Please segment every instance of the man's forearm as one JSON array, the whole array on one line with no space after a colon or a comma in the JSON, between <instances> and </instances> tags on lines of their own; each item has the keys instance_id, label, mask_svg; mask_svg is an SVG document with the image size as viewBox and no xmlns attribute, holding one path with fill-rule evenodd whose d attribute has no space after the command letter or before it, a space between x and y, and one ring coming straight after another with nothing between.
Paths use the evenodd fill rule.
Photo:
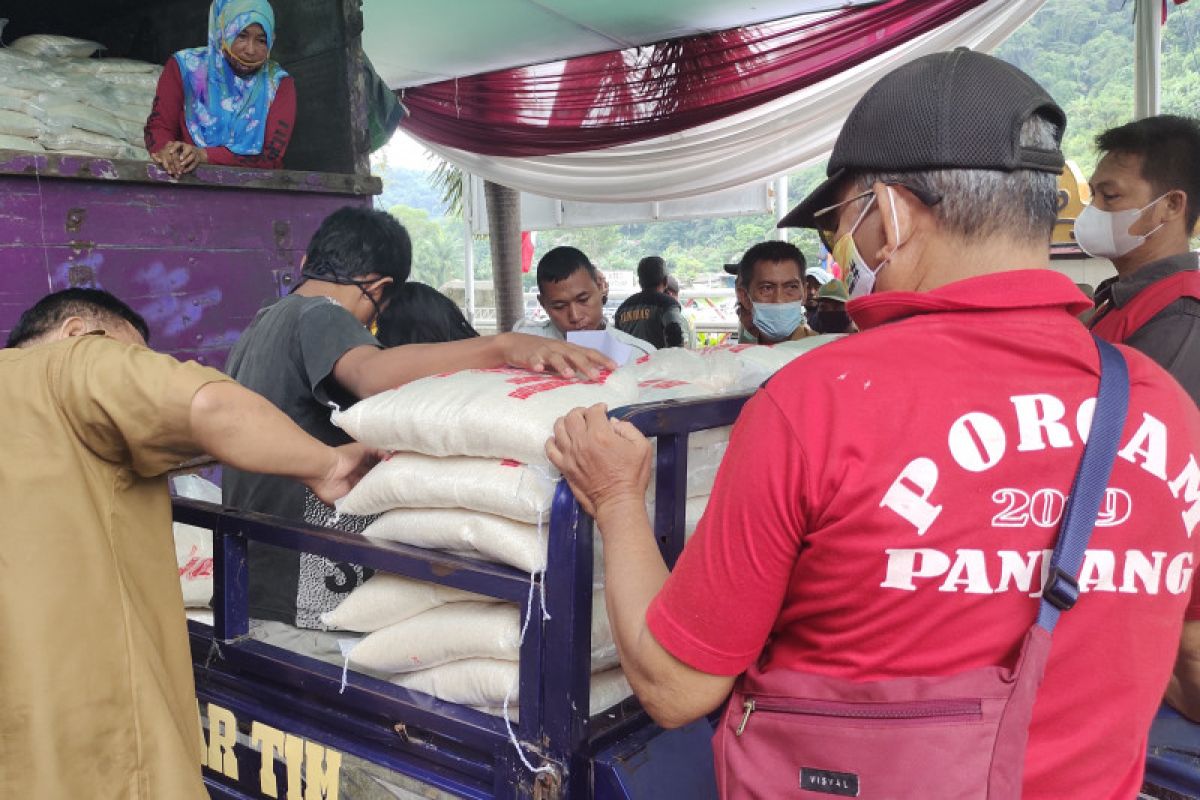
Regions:
<instances>
[{"instance_id":1,"label":"man's forearm","mask_svg":"<svg viewBox=\"0 0 1200 800\"><path fill-rule=\"evenodd\" d=\"M335 367L335 379L357 397L364 398L399 387L418 379L447 372L469 369L482 369L505 366L505 361L502 341L498 335L472 338L446 343L405 345L383 350L373 350L344 368L341 362Z\"/></svg>"},{"instance_id":2,"label":"man's forearm","mask_svg":"<svg viewBox=\"0 0 1200 800\"><path fill-rule=\"evenodd\" d=\"M332 450L305 432L265 398L233 382L215 382L204 385L192 398L190 418L193 439L204 451L224 463L241 470L284 476L307 483L322 477L331 469L335 460Z\"/></svg>"},{"instance_id":3,"label":"man's forearm","mask_svg":"<svg viewBox=\"0 0 1200 800\"><path fill-rule=\"evenodd\" d=\"M597 510L597 522L603 532L605 548L605 594L611 629L626 677L645 708L661 726L674 727L685 724L715 708L726 697L731 679L699 672L676 659L655 639L646 622L647 610L667 579L669 572L658 548L644 504L640 498L631 497L627 500Z\"/></svg>"}]
</instances>

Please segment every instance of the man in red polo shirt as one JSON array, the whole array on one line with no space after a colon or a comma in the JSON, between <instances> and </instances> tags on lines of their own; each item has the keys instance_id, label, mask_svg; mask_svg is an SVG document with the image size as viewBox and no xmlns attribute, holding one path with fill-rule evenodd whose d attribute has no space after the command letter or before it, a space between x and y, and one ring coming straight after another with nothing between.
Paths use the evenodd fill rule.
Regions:
<instances>
[{"instance_id":1,"label":"man in red polo shirt","mask_svg":"<svg viewBox=\"0 0 1200 800\"><path fill-rule=\"evenodd\" d=\"M847 273L851 315L863 332L812 352L778 373L747 405L733 433L707 512L671 575L658 553L641 498L648 474L649 445L630 426L607 421L600 406L561 419L547 451L604 532L608 610L626 674L646 709L665 726L685 724L721 706L738 676L752 666L857 681L956 674L975 668L1013 665L1018 645L1036 615L1047 563L1094 409L1099 370L1096 346L1076 318L1090 303L1066 277L1047 269L1064 114L1044 90L1022 72L989 56L958 50L917 59L887 75L854 107L829 162L829 178L780 224L817 228ZM1147 731L1173 667L1184 614L1200 617L1192 589L1200 520L1200 416L1191 400L1157 363L1125 347L1131 382L1129 412L1105 500L1079 578L1083 596L1058 626L1029 729L1022 796L1028 800L1134 798L1141 783ZM928 797L940 797L933 774Z\"/></svg>"}]
</instances>

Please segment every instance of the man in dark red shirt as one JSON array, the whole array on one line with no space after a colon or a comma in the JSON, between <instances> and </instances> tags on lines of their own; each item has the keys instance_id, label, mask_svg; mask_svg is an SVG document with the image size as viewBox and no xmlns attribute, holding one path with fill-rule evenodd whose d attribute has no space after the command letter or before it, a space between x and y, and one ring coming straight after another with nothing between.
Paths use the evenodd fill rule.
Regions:
<instances>
[{"instance_id":1,"label":"man in dark red shirt","mask_svg":"<svg viewBox=\"0 0 1200 800\"><path fill-rule=\"evenodd\" d=\"M600 406L560 420L546 449L604 532L607 608L626 675L647 710L664 726L682 725L716 709L745 670L788 670L857 682L954 674L990 666L1012 666L1018 644L1036 616L1048 558L1094 411L1099 371L1097 349L1075 316L1090 305L1069 279L1047 269L1065 115L1043 89L1020 71L989 56L958 50L920 58L891 72L865 95L848 117L829 162L829 178L780 224L818 228L853 287L848 309L863 333L820 348L782 370L748 403L736 425L706 513L670 575L659 555L643 505L650 445L627 424L609 422ZM1079 578L1083 596L1058 627L1030 724L1022 796L1027 800L1133 798L1140 787L1148 728L1172 671L1184 616L1200 618L1192 584L1200 521L1200 412L1168 374L1141 353L1124 348L1131 380L1129 412L1107 493Z\"/></svg>"}]
</instances>

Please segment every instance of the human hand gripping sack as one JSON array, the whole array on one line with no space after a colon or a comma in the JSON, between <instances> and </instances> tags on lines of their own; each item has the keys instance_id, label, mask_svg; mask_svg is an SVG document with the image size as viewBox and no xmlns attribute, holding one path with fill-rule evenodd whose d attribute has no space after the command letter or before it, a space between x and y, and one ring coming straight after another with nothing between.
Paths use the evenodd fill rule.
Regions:
<instances>
[{"instance_id":1,"label":"human hand gripping sack","mask_svg":"<svg viewBox=\"0 0 1200 800\"><path fill-rule=\"evenodd\" d=\"M537 372L553 371L565 378L572 378L579 372L594 380L598 378L602 369L614 370L617 365L610 359L598 351L573 344L543 337L517 333L499 334L505 362L511 366L524 368Z\"/></svg>"},{"instance_id":2,"label":"human hand gripping sack","mask_svg":"<svg viewBox=\"0 0 1200 800\"><path fill-rule=\"evenodd\" d=\"M326 472L320 476L304 482L321 501L329 505L347 494L383 456L382 452L358 443L353 443L344 446L328 448L331 460Z\"/></svg>"},{"instance_id":3,"label":"human hand gripping sack","mask_svg":"<svg viewBox=\"0 0 1200 800\"><path fill-rule=\"evenodd\" d=\"M651 471L651 447L649 442L631 423L608 418L605 404L598 404L586 409L575 409L555 423L553 437L546 442L546 452L552 464L563 474L583 509L594 517L631 500L643 509Z\"/></svg>"}]
</instances>

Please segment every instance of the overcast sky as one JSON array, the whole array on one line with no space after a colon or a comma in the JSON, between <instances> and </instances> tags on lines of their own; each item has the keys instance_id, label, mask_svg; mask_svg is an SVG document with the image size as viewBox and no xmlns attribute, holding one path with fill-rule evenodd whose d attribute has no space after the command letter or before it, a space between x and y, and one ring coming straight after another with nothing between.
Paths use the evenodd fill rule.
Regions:
<instances>
[{"instance_id":1,"label":"overcast sky","mask_svg":"<svg viewBox=\"0 0 1200 800\"><path fill-rule=\"evenodd\" d=\"M392 167L431 172L436 162L421 144L401 129L393 137L384 149L388 163Z\"/></svg>"}]
</instances>

